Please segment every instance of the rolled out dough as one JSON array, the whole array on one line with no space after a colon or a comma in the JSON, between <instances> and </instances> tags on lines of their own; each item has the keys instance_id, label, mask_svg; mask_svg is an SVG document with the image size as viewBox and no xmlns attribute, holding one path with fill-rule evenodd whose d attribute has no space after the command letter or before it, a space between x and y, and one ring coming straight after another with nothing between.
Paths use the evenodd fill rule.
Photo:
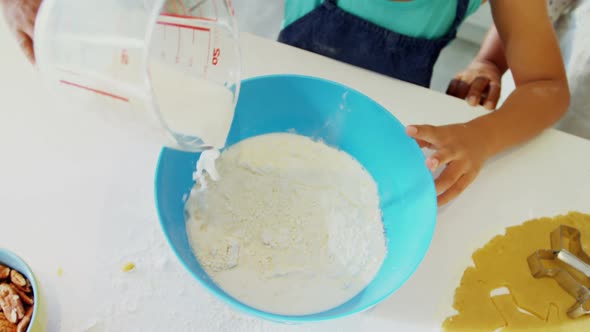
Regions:
<instances>
[{"instance_id":1,"label":"rolled out dough","mask_svg":"<svg viewBox=\"0 0 590 332\"><path fill-rule=\"evenodd\" d=\"M459 312L455 315L447 318L443 324L443 330L448 331L522 331L532 329L538 331L590 331L590 316L572 319L567 316L567 311L576 301L551 278L534 278L531 274L526 258L538 249L550 249L550 233L561 225L567 225L577 228L581 233L582 246L586 252L590 254L590 215L572 212L567 215L531 220L517 226L507 228L505 234L496 236L483 247L477 250L472 257L476 267L469 267L465 270L459 286L456 290L453 307ZM492 296L491 291L503 287L509 290L508 294L504 294Z\"/></svg>"}]
</instances>

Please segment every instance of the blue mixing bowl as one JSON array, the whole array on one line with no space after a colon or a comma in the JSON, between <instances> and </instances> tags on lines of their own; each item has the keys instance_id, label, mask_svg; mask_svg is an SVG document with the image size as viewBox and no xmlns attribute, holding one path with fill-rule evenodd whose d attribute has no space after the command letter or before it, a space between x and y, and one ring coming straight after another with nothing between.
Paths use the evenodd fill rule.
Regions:
<instances>
[{"instance_id":1,"label":"blue mixing bowl","mask_svg":"<svg viewBox=\"0 0 590 332\"><path fill-rule=\"evenodd\" d=\"M165 148L161 153L155 181L156 201L162 228L169 243L181 262L202 285L225 302L247 313L270 320L282 322L307 322L338 318L360 312L370 308L386 298L401 286L418 267L429 247L435 226L437 209L436 194L432 175L426 167L424 155L416 143L406 135L404 126L387 110L371 99L357 91L337 83L313 77L290 75L274 75L252 78L243 82L227 146L256 135L279 132L293 132L323 141L348 153L361 163L372 176L378 185L388 252L379 273L363 291L346 303L328 311L310 315L296 316L280 315L262 311L242 303L218 287L199 264L188 241L185 221L184 204L193 184L192 175L199 155Z\"/></svg>"}]
</instances>

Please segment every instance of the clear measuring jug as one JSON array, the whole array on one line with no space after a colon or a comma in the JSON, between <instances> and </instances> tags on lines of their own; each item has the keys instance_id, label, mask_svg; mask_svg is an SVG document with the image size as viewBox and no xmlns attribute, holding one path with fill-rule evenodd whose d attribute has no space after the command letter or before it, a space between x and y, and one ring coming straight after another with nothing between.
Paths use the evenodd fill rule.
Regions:
<instances>
[{"instance_id":1,"label":"clear measuring jug","mask_svg":"<svg viewBox=\"0 0 590 332\"><path fill-rule=\"evenodd\" d=\"M103 113L109 120L115 120L130 126L145 126L153 129L150 133L166 136L165 145L184 150L199 151L212 147L223 148L231 124L240 86L240 56L237 27L231 0L44 0L38 14L35 31L35 52L39 71L64 102Z\"/></svg>"}]
</instances>

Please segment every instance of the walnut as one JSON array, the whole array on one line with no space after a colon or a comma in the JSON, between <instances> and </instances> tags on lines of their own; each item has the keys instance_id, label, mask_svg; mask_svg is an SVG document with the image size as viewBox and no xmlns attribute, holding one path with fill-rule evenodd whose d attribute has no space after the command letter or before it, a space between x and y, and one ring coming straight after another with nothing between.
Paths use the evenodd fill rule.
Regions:
<instances>
[{"instance_id":1,"label":"walnut","mask_svg":"<svg viewBox=\"0 0 590 332\"><path fill-rule=\"evenodd\" d=\"M19 296L11 285L4 283L0 285L0 307L8 321L12 323L16 323L23 318L25 313L24 308L21 301Z\"/></svg>"},{"instance_id":2,"label":"walnut","mask_svg":"<svg viewBox=\"0 0 590 332\"><path fill-rule=\"evenodd\" d=\"M23 292L27 294L32 294L32 288L30 283L27 279L26 282L25 286L21 286L13 284L12 284L15 289L18 289Z\"/></svg>"},{"instance_id":3,"label":"walnut","mask_svg":"<svg viewBox=\"0 0 590 332\"><path fill-rule=\"evenodd\" d=\"M15 291L18 295L23 303L27 304L32 306L34 304L34 300L32 296L27 295L25 292L20 289L16 287L13 287Z\"/></svg>"},{"instance_id":4,"label":"walnut","mask_svg":"<svg viewBox=\"0 0 590 332\"><path fill-rule=\"evenodd\" d=\"M31 320L33 311L33 307L30 307L25 314L22 319L18 324L16 328L16 332L25 332Z\"/></svg>"},{"instance_id":5,"label":"walnut","mask_svg":"<svg viewBox=\"0 0 590 332\"><path fill-rule=\"evenodd\" d=\"M31 321L34 307L34 301L31 284L27 278L17 271L10 268L4 265L0 264L0 332L25 332L29 326Z\"/></svg>"},{"instance_id":6,"label":"walnut","mask_svg":"<svg viewBox=\"0 0 590 332\"><path fill-rule=\"evenodd\" d=\"M28 282L27 280L22 274L15 270L11 270L10 273L10 281L16 286L20 288L26 287Z\"/></svg>"},{"instance_id":7,"label":"walnut","mask_svg":"<svg viewBox=\"0 0 590 332\"><path fill-rule=\"evenodd\" d=\"M11 270L7 267L1 264L0 265L0 280L2 280L8 278ZM1 332L1 329L0 331Z\"/></svg>"},{"instance_id":8,"label":"walnut","mask_svg":"<svg viewBox=\"0 0 590 332\"><path fill-rule=\"evenodd\" d=\"M16 325L8 321L4 315L0 315L0 332L16 332Z\"/></svg>"}]
</instances>

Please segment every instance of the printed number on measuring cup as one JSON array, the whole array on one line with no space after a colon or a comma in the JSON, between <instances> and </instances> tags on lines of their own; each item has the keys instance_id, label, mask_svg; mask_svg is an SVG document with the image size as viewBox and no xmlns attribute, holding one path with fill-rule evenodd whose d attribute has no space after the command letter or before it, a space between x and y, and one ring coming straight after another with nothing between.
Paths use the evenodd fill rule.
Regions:
<instances>
[{"instance_id":1,"label":"printed number on measuring cup","mask_svg":"<svg viewBox=\"0 0 590 332\"><path fill-rule=\"evenodd\" d=\"M213 65L217 65L219 61L220 54L220 50L219 48L215 48L213 51L213 55L212 62Z\"/></svg>"},{"instance_id":2,"label":"printed number on measuring cup","mask_svg":"<svg viewBox=\"0 0 590 332\"><path fill-rule=\"evenodd\" d=\"M128 53L126 49L123 49L121 55L121 64L128 65L129 62L129 58Z\"/></svg>"}]
</instances>

